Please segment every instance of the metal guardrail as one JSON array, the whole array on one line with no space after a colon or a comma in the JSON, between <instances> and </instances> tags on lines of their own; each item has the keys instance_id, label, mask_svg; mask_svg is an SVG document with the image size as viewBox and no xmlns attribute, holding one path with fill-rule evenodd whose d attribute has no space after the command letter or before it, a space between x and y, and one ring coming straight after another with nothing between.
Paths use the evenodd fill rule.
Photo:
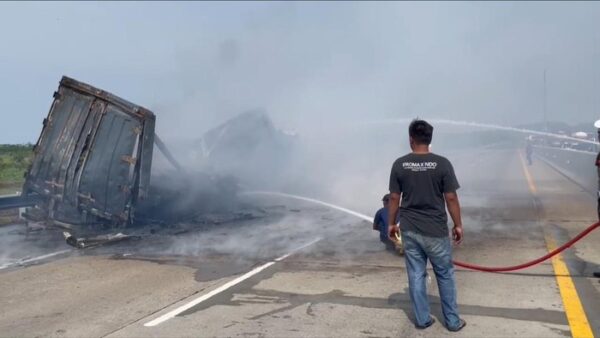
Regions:
<instances>
[{"instance_id":1,"label":"metal guardrail","mask_svg":"<svg viewBox=\"0 0 600 338\"><path fill-rule=\"evenodd\" d=\"M41 201L40 196L36 195L31 195L25 196L14 194L16 195L6 195L0 196L0 210L13 209L34 206Z\"/></svg>"},{"instance_id":2,"label":"metal guardrail","mask_svg":"<svg viewBox=\"0 0 600 338\"><path fill-rule=\"evenodd\" d=\"M595 195L598 188L598 170L595 165L595 161L597 154L592 152L569 149L536 146L534 152L536 154L565 176L579 185L585 190Z\"/></svg>"}]
</instances>

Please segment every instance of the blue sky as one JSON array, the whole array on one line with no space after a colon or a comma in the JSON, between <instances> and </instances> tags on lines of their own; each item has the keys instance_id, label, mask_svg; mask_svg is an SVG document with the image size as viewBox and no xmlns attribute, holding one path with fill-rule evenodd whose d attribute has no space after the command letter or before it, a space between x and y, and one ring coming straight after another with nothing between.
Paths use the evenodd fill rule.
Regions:
<instances>
[{"instance_id":1,"label":"blue sky","mask_svg":"<svg viewBox=\"0 0 600 338\"><path fill-rule=\"evenodd\" d=\"M600 113L600 2L568 3L549 2L385 3L171 2L106 2L24 3L0 2L0 94L4 103L0 113L0 143L35 142L61 76L67 75L109 91L153 110L157 115L159 132L167 138L191 138L232 116L249 109L265 109L282 128L303 130L316 122L336 124L340 119L359 121L384 117L441 117L509 125L540 120L542 115L542 73L547 68L548 114L551 119L572 122L596 121Z\"/></svg>"}]
</instances>

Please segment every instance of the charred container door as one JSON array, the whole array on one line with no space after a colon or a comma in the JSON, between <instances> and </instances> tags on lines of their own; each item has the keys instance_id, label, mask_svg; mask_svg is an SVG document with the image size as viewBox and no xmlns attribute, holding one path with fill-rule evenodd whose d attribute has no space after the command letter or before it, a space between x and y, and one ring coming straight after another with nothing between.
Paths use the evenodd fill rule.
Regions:
<instances>
[{"instance_id":1,"label":"charred container door","mask_svg":"<svg viewBox=\"0 0 600 338\"><path fill-rule=\"evenodd\" d=\"M129 222L136 200L146 192L149 178L154 134L154 114L106 92L65 77L62 81L39 139L36 145L32 166L26 178L25 191L29 193L34 192L45 198L42 208L46 210L49 218L69 223L79 224L96 222L100 220L123 224Z\"/></svg>"},{"instance_id":2,"label":"charred container door","mask_svg":"<svg viewBox=\"0 0 600 338\"><path fill-rule=\"evenodd\" d=\"M93 214L105 218L117 217L126 222L128 216L129 202L131 197L133 173L137 156L134 150L138 136L143 127L140 122L132 118L114 106L108 105L104 110L89 153L79 181L80 198L83 206Z\"/></svg>"}]
</instances>

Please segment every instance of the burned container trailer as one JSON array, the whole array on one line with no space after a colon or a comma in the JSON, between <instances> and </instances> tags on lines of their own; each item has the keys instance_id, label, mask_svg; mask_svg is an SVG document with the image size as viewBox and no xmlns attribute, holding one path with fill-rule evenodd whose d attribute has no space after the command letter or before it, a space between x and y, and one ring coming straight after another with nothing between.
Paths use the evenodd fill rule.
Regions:
<instances>
[{"instance_id":1,"label":"burned container trailer","mask_svg":"<svg viewBox=\"0 0 600 338\"><path fill-rule=\"evenodd\" d=\"M57 90L47 118L43 121L43 129L35 146L32 164L26 175L20 202L24 204L35 204L35 208L29 208L25 214L28 219L66 226L104 224L123 226L133 222L137 203L146 197L149 189L154 139L155 115L150 111L102 90L67 77L63 77Z\"/></svg>"}]
</instances>

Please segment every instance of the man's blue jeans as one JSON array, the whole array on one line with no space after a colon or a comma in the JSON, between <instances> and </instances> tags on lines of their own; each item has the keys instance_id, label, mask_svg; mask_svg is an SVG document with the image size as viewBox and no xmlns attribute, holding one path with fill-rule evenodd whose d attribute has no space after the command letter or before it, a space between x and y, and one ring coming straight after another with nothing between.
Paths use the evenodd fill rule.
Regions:
<instances>
[{"instance_id":1,"label":"man's blue jeans","mask_svg":"<svg viewBox=\"0 0 600 338\"><path fill-rule=\"evenodd\" d=\"M412 303L417 326L424 326L430 322L430 309L427 294L426 280L427 276L426 268L428 258L431 263L436 276L445 323L446 327L450 329L456 328L460 325L460 321L457 306L451 243L449 237L430 237L421 235L414 232L407 231L402 233L402 238L404 245L406 264L409 282L409 292Z\"/></svg>"}]
</instances>

